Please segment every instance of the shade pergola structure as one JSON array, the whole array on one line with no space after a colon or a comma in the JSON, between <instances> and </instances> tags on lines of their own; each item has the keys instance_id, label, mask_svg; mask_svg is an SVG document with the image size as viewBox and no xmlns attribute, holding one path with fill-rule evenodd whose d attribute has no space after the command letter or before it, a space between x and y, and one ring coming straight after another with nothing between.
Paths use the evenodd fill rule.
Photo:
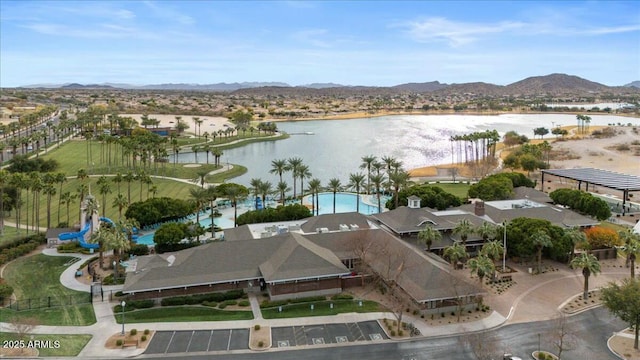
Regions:
<instances>
[{"instance_id":1,"label":"shade pergola structure","mask_svg":"<svg viewBox=\"0 0 640 360\"><path fill-rule=\"evenodd\" d=\"M622 209L622 215L625 215L625 206L629 196L629 192L640 191L640 177L632 175L624 174L600 169L590 168L575 168L573 169L552 169L542 170L542 184L545 179L545 174L547 174L563 178L571 179L578 182L578 189L581 190L582 183L585 183L585 191L589 191L589 184L596 185L623 192Z\"/></svg>"}]
</instances>

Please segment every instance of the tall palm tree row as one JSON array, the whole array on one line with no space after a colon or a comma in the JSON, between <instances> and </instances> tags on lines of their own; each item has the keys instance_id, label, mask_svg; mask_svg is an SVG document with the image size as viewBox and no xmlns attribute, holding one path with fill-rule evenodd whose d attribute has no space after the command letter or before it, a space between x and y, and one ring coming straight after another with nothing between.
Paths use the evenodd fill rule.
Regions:
<instances>
[{"instance_id":1,"label":"tall palm tree row","mask_svg":"<svg viewBox=\"0 0 640 360\"><path fill-rule=\"evenodd\" d=\"M349 188L353 189L356 193L356 212L359 212L360 200L360 191L365 185L364 186L365 175L361 173L351 173L349 176L349 182L347 186Z\"/></svg>"}]
</instances>

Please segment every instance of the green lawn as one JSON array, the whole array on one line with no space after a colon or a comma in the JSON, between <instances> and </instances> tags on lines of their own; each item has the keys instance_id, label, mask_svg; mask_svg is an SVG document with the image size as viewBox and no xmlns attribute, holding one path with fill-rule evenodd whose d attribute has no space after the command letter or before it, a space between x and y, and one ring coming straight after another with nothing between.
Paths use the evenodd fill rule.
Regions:
<instances>
[{"instance_id":1,"label":"green lawn","mask_svg":"<svg viewBox=\"0 0 640 360\"><path fill-rule=\"evenodd\" d=\"M203 321L222 321L249 320L253 319L253 315L252 311L241 311L223 310L202 306L181 306L179 307L163 307L130 311L125 313L125 324L132 323L161 322L180 322ZM122 323L122 316L120 312L114 315L118 323Z\"/></svg>"},{"instance_id":2,"label":"green lawn","mask_svg":"<svg viewBox=\"0 0 640 360\"><path fill-rule=\"evenodd\" d=\"M73 357L77 356L80 352L93 337L90 335L55 335L34 335L24 339L26 345L29 345L29 341L35 341L48 342L47 344L38 346L37 344L32 343L39 351L39 356L68 356ZM19 340L18 334L12 333L0 333L0 343L2 343L6 340Z\"/></svg>"},{"instance_id":3,"label":"green lawn","mask_svg":"<svg viewBox=\"0 0 640 360\"><path fill-rule=\"evenodd\" d=\"M166 179L153 178L153 185L157 186L158 190L156 197L160 197L164 196L185 199L189 198L189 189L198 185ZM97 184L98 178L93 177L84 181L85 184L90 185L92 194L95 196L100 206L100 215L114 219L119 219L118 208L113 208L113 199L118 195L118 189L115 183L110 184L112 192L106 196L106 206L103 205L103 196L99 193ZM58 208L59 188L56 194L52 197L51 206L51 226L56 227L60 221L67 222L67 216L66 205L63 204ZM140 183L136 181L131 183L131 202L139 201L141 194L143 200L154 195L146 191L148 186L143 184L141 193ZM45 194L40 194L40 209L39 213L40 217L39 225L43 227L47 226L47 202ZM62 185L62 193L69 191L72 194L77 194L78 187L82 181L74 178L70 178ZM71 225L78 223L79 209L79 203L77 199L69 206L69 222ZM29 193L29 205L22 206L21 211L21 224L25 226L27 210L30 215L33 208L33 194ZM128 197L128 183L124 182L120 184L120 192L126 197ZM15 210L10 215L4 218L8 221L15 222ZM26 191L23 191L22 200L26 202ZM123 210L123 217L126 210L125 207ZM22 234L26 233L23 227ZM31 224L31 217L28 222Z\"/></svg>"},{"instance_id":4,"label":"green lawn","mask_svg":"<svg viewBox=\"0 0 640 360\"><path fill-rule=\"evenodd\" d=\"M468 198L468 191L471 185L464 183L458 183L454 184L450 183L430 183L431 186L435 186L439 187L443 190L456 196L462 199Z\"/></svg>"},{"instance_id":5,"label":"green lawn","mask_svg":"<svg viewBox=\"0 0 640 360\"><path fill-rule=\"evenodd\" d=\"M33 308L38 304L65 304L56 307L17 311L5 308L0 309L0 317L5 321L10 321L17 318L35 317L40 325L89 325L97 322L92 307L88 302L89 294L68 289L59 282L60 275L75 259L71 257L52 257L39 254L20 258L7 265L4 274L6 282L13 287L16 298L23 300L19 304L20 308L28 308L31 303ZM75 305L79 303L83 305Z\"/></svg>"},{"instance_id":6,"label":"green lawn","mask_svg":"<svg viewBox=\"0 0 640 360\"><path fill-rule=\"evenodd\" d=\"M334 301L328 301L308 303L299 303L282 306L282 312L279 312L278 307L261 309L262 314L265 319L288 318L334 315L342 313L346 313L355 312L359 313L385 311L384 307L373 301L363 301L360 307L358 301L346 300L336 300ZM310 310L313 303L314 309ZM333 309L329 306L333 303Z\"/></svg>"},{"instance_id":7,"label":"green lawn","mask_svg":"<svg viewBox=\"0 0 640 360\"><path fill-rule=\"evenodd\" d=\"M206 181L210 183L214 183L216 184L225 182L225 181L242 175L247 172L247 168L240 165L234 164L232 170L223 172L212 175L206 177Z\"/></svg>"},{"instance_id":8,"label":"green lawn","mask_svg":"<svg viewBox=\"0 0 640 360\"><path fill-rule=\"evenodd\" d=\"M0 245L4 242L10 241L25 234L25 230L22 230L20 234L17 233L17 229L14 227L5 226L3 232L2 236L0 236Z\"/></svg>"}]
</instances>

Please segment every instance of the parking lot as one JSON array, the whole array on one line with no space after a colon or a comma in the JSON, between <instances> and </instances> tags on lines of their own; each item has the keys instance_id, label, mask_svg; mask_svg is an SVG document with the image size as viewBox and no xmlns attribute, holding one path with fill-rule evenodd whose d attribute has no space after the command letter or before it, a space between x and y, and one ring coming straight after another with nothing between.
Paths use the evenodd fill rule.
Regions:
<instances>
[{"instance_id":1,"label":"parking lot","mask_svg":"<svg viewBox=\"0 0 640 360\"><path fill-rule=\"evenodd\" d=\"M301 326L275 327L271 329L272 335L272 346L281 348L305 345L314 345L377 340L389 339L380 326L377 321L367 321L367 322L333 324L324 324Z\"/></svg>"},{"instance_id":2,"label":"parking lot","mask_svg":"<svg viewBox=\"0 0 640 360\"><path fill-rule=\"evenodd\" d=\"M153 337L144 354L161 354L194 352L217 351L222 351L248 349L249 339L249 329L228 329L226 330L206 330L184 331L158 331Z\"/></svg>"}]
</instances>

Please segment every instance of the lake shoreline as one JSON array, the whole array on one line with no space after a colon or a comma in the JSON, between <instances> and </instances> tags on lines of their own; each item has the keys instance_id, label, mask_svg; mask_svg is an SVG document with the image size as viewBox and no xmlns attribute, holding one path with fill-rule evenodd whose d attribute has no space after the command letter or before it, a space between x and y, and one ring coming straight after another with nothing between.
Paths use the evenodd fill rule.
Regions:
<instances>
[{"instance_id":1,"label":"lake shoreline","mask_svg":"<svg viewBox=\"0 0 640 360\"><path fill-rule=\"evenodd\" d=\"M546 112L534 111L471 111L457 112L452 110L450 111L410 111L386 111L374 113L362 112L356 112L345 114L340 114L315 117L279 118L270 118L253 121L258 123L266 121L271 122L290 122L313 121L336 120L348 120L372 118L376 118L388 116L440 116L444 115L477 116L490 116L511 115L574 115L587 113L586 111L580 112L554 112L550 111ZM617 113L613 114L605 112L588 112L589 115L618 116L632 118L640 118L640 115L625 113L619 114Z\"/></svg>"}]
</instances>

